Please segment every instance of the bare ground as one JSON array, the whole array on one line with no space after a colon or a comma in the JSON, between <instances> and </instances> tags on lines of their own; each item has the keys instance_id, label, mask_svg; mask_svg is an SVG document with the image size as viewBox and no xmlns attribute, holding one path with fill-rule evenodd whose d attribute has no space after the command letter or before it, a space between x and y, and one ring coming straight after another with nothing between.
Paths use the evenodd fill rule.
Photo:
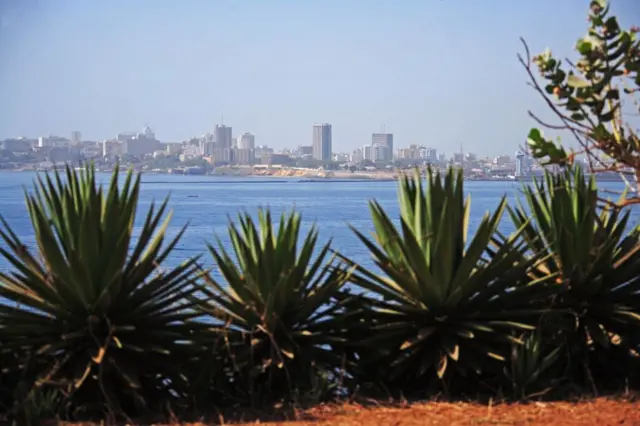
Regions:
<instances>
[{"instance_id":1,"label":"bare ground","mask_svg":"<svg viewBox=\"0 0 640 426\"><path fill-rule=\"evenodd\" d=\"M441 425L446 426L487 425L512 426L531 425L558 426L595 425L601 426L618 425L640 425L640 399L624 398L598 398L574 402L537 402L510 404L493 404L485 405L474 403L429 402L421 403L384 405L380 404L327 404L308 409L278 415L279 421L271 417L236 414L234 420L226 419L221 415L217 422L197 423L173 423L173 426L180 424L187 426L205 426L217 424L228 425L242 425L323 426L428 426Z\"/></svg>"},{"instance_id":2,"label":"bare ground","mask_svg":"<svg viewBox=\"0 0 640 426\"><path fill-rule=\"evenodd\" d=\"M425 426L440 425L451 426L474 425L558 425L566 426L583 425L640 425L640 401L636 402L626 400L601 398L592 400L572 403L568 402L534 402L526 404L513 404L483 405L471 403L458 403L432 402L393 407L389 406L366 407L359 405L325 405L301 412L296 416L298 420L283 422L259 422L263 424L293 426L314 425L375 426L382 425L405 426ZM256 424L252 422L239 424Z\"/></svg>"}]
</instances>

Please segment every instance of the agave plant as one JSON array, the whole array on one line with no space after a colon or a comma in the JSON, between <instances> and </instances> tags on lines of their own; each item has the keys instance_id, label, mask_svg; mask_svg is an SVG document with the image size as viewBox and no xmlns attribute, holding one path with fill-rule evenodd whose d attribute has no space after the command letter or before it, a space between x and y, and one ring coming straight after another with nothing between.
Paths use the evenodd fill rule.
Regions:
<instances>
[{"instance_id":1,"label":"agave plant","mask_svg":"<svg viewBox=\"0 0 640 426\"><path fill-rule=\"evenodd\" d=\"M552 368L557 362L559 357L562 353L560 347L556 345L545 347L540 331L538 330L529 334L524 340L524 345L514 345L511 357L510 369L505 368L507 378L511 381L513 392L515 397L521 399L525 399L544 394L551 390L557 383L560 375L553 376L548 378L546 376Z\"/></svg>"},{"instance_id":2,"label":"agave plant","mask_svg":"<svg viewBox=\"0 0 640 426\"><path fill-rule=\"evenodd\" d=\"M13 266L11 272L0 272L0 331L0 346L3 352L12 351L20 361L1 366L7 374L18 370L28 384L27 391L42 387L59 387L77 404L105 404L114 414L139 412L140 405L132 406L132 399L139 404L165 403L180 391L182 376L177 367L196 349L188 343L199 326L188 321L197 313L188 310L185 298L195 290L196 260L192 259L171 270L159 267L176 245L184 229L165 245L165 232L171 215L161 222L167 206L166 200L157 210L152 204L141 227L137 241L132 241L141 177L134 178L129 171L122 187L119 186L117 166L106 191L96 179L94 166L81 173L68 167L65 174L56 171L53 175L38 176L34 193L25 195L37 246L33 250L25 246L6 221L2 219L0 254ZM103 412L105 405L97 408Z\"/></svg>"},{"instance_id":3,"label":"agave plant","mask_svg":"<svg viewBox=\"0 0 640 426\"><path fill-rule=\"evenodd\" d=\"M638 228L628 232L630 210L622 211L611 204L603 204L599 201L598 190L593 176L587 180L581 168L574 167L557 174L547 173L544 178L523 189L528 209L519 202L515 208L510 208L510 215L516 226L524 227L524 237L532 251L548 253L544 261L539 266L544 274L556 274L558 283L550 301L557 309L569 311L570 315L554 325L551 334L558 330L565 330L579 340L571 340L570 351L586 349L583 345L607 348L629 342L628 348L632 354L637 354L635 346L640 328L640 244Z\"/></svg>"},{"instance_id":4,"label":"agave plant","mask_svg":"<svg viewBox=\"0 0 640 426\"><path fill-rule=\"evenodd\" d=\"M245 397L254 403L263 398L275 399L294 396L297 392L309 391L325 378L330 370L340 365L340 357L334 346L344 341L339 337L340 318L337 314L341 307L332 299L348 280L349 271L334 261L335 256L330 256L330 241L316 253L318 232L314 225L306 235L301 234L301 217L298 213L283 214L276 230L269 210L260 210L258 224L247 213L239 216L239 225L230 222L229 232L233 253L233 258L218 239L218 248L208 247L222 279L208 273L205 301L200 308L209 315L217 330L225 335L234 368L233 375Z\"/></svg>"},{"instance_id":5,"label":"agave plant","mask_svg":"<svg viewBox=\"0 0 640 426\"><path fill-rule=\"evenodd\" d=\"M509 237L502 236L497 230L506 204L504 197L495 212L482 218L474 235L468 239L470 201L463 196L463 173L449 170L443 180L440 175L429 170L425 190L421 174L401 178L399 185L400 221L397 227L376 200L369 203L375 231L375 242L360 231L352 229L369 250L380 272L376 273L359 264L351 280L369 293L359 301L365 322L357 334L369 336L357 343L359 363L371 366L365 374L377 374L376 378L389 388L399 388L405 393L417 385L416 392L427 388L426 374L443 378L449 371L487 373L500 371L499 363L508 360L511 342L521 344L520 335L525 331L534 329L536 311L531 304L536 294L551 277L530 278L530 272L539 256L525 256L526 248L519 238L520 231Z\"/></svg>"}]
</instances>

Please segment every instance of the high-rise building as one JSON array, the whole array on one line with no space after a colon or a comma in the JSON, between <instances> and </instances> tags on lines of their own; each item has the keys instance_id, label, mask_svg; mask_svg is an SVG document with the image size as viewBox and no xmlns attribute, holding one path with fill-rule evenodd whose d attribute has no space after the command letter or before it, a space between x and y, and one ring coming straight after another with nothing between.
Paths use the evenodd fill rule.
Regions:
<instances>
[{"instance_id":1,"label":"high-rise building","mask_svg":"<svg viewBox=\"0 0 640 426\"><path fill-rule=\"evenodd\" d=\"M385 153L386 157L380 159L379 161L392 161L393 152L393 134L389 133L372 133L372 145L386 146L387 148L386 150L382 149Z\"/></svg>"},{"instance_id":2,"label":"high-rise building","mask_svg":"<svg viewBox=\"0 0 640 426\"><path fill-rule=\"evenodd\" d=\"M524 154L519 151L517 151L515 155L516 160L515 165L515 176L522 176L524 171L523 162L524 158Z\"/></svg>"},{"instance_id":3,"label":"high-rise building","mask_svg":"<svg viewBox=\"0 0 640 426\"><path fill-rule=\"evenodd\" d=\"M214 131L216 147L219 148L226 148L230 149L232 146L232 128L223 124L221 125L216 125L215 132Z\"/></svg>"},{"instance_id":4,"label":"high-rise building","mask_svg":"<svg viewBox=\"0 0 640 426\"><path fill-rule=\"evenodd\" d=\"M332 158L332 128L331 124L325 123L318 123L313 125L313 157L315 160L326 161L330 161Z\"/></svg>"},{"instance_id":5,"label":"high-rise building","mask_svg":"<svg viewBox=\"0 0 640 426\"><path fill-rule=\"evenodd\" d=\"M362 151L363 159L375 162L383 162L387 161L392 156L390 155L388 145L374 144L363 146Z\"/></svg>"},{"instance_id":6,"label":"high-rise building","mask_svg":"<svg viewBox=\"0 0 640 426\"><path fill-rule=\"evenodd\" d=\"M244 134L238 137L237 140L237 149L247 149L254 150L255 148L255 137L253 134L249 133L244 133Z\"/></svg>"},{"instance_id":7,"label":"high-rise building","mask_svg":"<svg viewBox=\"0 0 640 426\"><path fill-rule=\"evenodd\" d=\"M232 159L235 164L244 165L252 165L255 161L254 150L245 148L238 148L233 151L233 159Z\"/></svg>"},{"instance_id":8,"label":"high-rise building","mask_svg":"<svg viewBox=\"0 0 640 426\"><path fill-rule=\"evenodd\" d=\"M71 143L75 145L75 144L79 144L82 141L81 136L81 132L79 131L73 131L71 134Z\"/></svg>"},{"instance_id":9,"label":"high-rise building","mask_svg":"<svg viewBox=\"0 0 640 426\"><path fill-rule=\"evenodd\" d=\"M201 150L201 154L204 156L212 156L215 148L215 143L213 142L203 142Z\"/></svg>"},{"instance_id":10,"label":"high-rise building","mask_svg":"<svg viewBox=\"0 0 640 426\"><path fill-rule=\"evenodd\" d=\"M436 149L428 147L423 146L419 146L419 158L424 161L432 163L434 163L438 161L438 154Z\"/></svg>"},{"instance_id":11,"label":"high-rise building","mask_svg":"<svg viewBox=\"0 0 640 426\"><path fill-rule=\"evenodd\" d=\"M199 138L192 139L192 144L194 143L198 145L200 155L207 156L211 156L215 147L215 139L213 134L208 133L203 135Z\"/></svg>"},{"instance_id":12,"label":"high-rise building","mask_svg":"<svg viewBox=\"0 0 640 426\"><path fill-rule=\"evenodd\" d=\"M215 163L216 164L226 164L230 163L231 159L231 148L222 147L216 146L213 151L213 155Z\"/></svg>"},{"instance_id":13,"label":"high-rise building","mask_svg":"<svg viewBox=\"0 0 640 426\"><path fill-rule=\"evenodd\" d=\"M364 145L362 148L362 156L363 160L373 161L373 154L372 145Z\"/></svg>"},{"instance_id":14,"label":"high-rise building","mask_svg":"<svg viewBox=\"0 0 640 426\"><path fill-rule=\"evenodd\" d=\"M361 163L363 160L363 154L362 149L357 149L353 151L351 155L350 160L353 163Z\"/></svg>"}]
</instances>

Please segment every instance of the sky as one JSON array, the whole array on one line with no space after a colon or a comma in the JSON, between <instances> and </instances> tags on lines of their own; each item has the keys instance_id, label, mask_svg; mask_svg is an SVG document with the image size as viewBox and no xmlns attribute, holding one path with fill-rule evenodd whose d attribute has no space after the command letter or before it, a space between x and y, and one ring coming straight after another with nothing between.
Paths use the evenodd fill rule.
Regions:
<instances>
[{"instance_id":1,"label":"sky","mask_svg":"<svg viewBox=\"0 0 640 426\"><path fill-rule=\"evenodd\" d=\"M543 101L526 85L527 77L516 56L523 50L519 37L524 37L535 54L548 47L561 56L569 55L577 39L586 33L588 0L86 0L0 0L0 137L59 135L70 137L72 130L82 131L83 139L100 141L125 131L139 131L146 125L153 127L159 140L173 143L210 132L221 122L233 128L234 136L248 131L256 135L256 144L286 149L311 144L313 122L332 123L333 152L347 152L370 142L372 133L383 129L394 134L395 147L423 144L447 153L461 150L492 155L515 152L534 123L527 113L530 109L545 117ZM639 0L612 0L612 7L624 25L640 24Z\"/></svg>"}]
</instances>

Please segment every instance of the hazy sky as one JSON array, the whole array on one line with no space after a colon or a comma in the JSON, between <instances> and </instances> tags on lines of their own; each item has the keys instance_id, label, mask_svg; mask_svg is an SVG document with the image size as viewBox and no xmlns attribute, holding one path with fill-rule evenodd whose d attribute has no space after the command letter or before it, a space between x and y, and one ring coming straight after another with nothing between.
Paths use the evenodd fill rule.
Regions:
<instances>
[{"instance_id":1,"label":"hazy sky","mask_svg":"<svg viewBox=\"0 0 640 426\"><path fill-rule=\"evenodd\" d=\"M523 142L532 123L526 109L545 111L541 102L526 84L526 76L515 55L522 51L519 36L526 38L535 54L547 47L566 55L586 29L587 0L69 0L0 0L0 137L56 135L69 136L73 129L81 130L85 139L98 140L114 137L119 131L138 131L148 122L162 141L173 142L209 132L222 120L234 128L234 135L249 131L256 135L256 143L277 147L293 147L311 142L313 122L330 122L333 126L333 151L347 151L370 142L371 134L382 127L394 134L396 147L416 143L429 145L449 153L464 145L464 150L494 154L511 153ZM623 16L623 24L640 23L639 0L613 0L614 11Z\"/></svg>"}]
</instances>

